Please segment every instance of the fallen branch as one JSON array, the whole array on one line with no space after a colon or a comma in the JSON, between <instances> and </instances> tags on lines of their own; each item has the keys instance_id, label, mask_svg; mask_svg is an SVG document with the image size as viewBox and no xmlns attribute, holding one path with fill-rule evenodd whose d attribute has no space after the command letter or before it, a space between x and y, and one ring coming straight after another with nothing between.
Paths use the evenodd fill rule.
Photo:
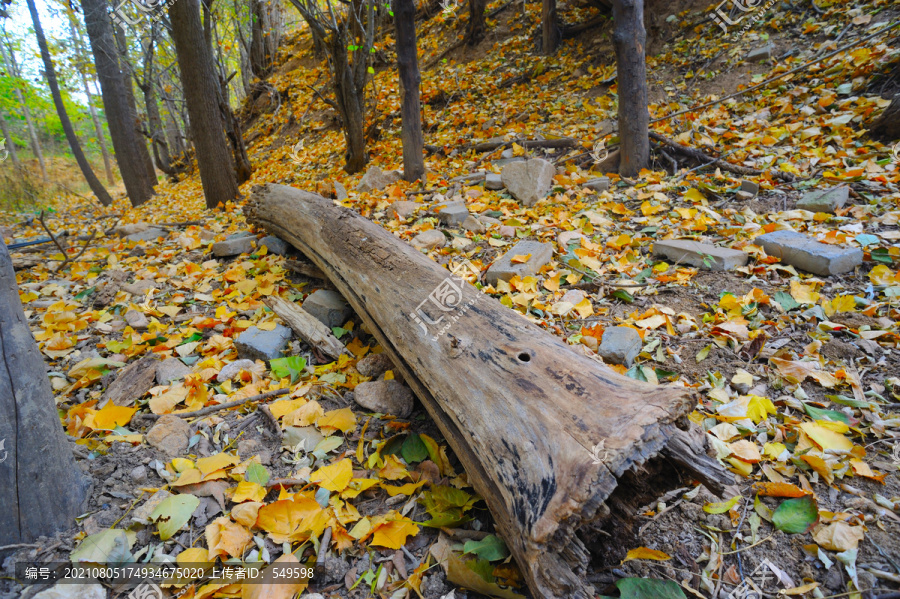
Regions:
<instances>
[{"instance_id":1,"label":"fallen branch","mask_svg":"<svg viewBox=\"0 0 900 599\"><path fill-rule=\"evenodd\" d=\"M286 388L271 391L226 403L213 406L209 406L193 412L172 413L171 415L177 416L181 418L193 418L205 416L220 411L240 406L247 403L261 401L290 393L292 389ZM137 417L154 421L159 419L162 415L152 414L142 414Z\"/></svg>"},{"instance_id":2,"label":"fallen branch","mask_svg":"<svg viewBox=\"0 0 900 599\"><path fill-rule=\"evenodd\" d=\"M342 354L352 355L350 351L339 341L325 325L300 307L278 297L271 296L263 299L264 303L283 320L287 323L294 332L306 343L332 358L336 359Z\"/></svg>"},{"instance_id":3,"label":"fallen branch","mask_svg":"<svg viewBox=\"0 0 900 599\"><path fill-rule=\"evenodd\" d=\"M70 262L78 261L78 260L84 253L88 247L90 243L96 235L96 231L95 230L84 244L79 252L75 256L70 258L67 254L63 262L54 272L59 272L64 266Z\"/></svg>"},{"instance_id":4,"label":"fallen branch","mask_svg":"<svg viewBox=\"0 0 900 599\"><path fill-rule=\"evenodd\" d=\"M762 175L764 171L728 162L719 158L711 157L700 150L683 145L660 134L653 132L649 133L650 138L664 144L683 155L700 162L705 166L714 165L723 170L732 173L747 176L755 176ZM773 169L771 172L771 177L787 182L791 182L795 180L794 175L783 171L778 171Z\"/></svg>"},{"instance_id":5,"label":"fallen branch","mask_svg":"<svg viewBox=\"0 0 900 599\"><path fill-rule=\"evenodd\" d=\"M578 147L583 143L579 140L570 138L564 138L560 139L536 140L517 140L515 143L525 148L565 148ZM502 146L509 147L514 142L496 141L478 143L470 148L476 152L486 152L496 150Z\"/></svg>"}]
</instances>

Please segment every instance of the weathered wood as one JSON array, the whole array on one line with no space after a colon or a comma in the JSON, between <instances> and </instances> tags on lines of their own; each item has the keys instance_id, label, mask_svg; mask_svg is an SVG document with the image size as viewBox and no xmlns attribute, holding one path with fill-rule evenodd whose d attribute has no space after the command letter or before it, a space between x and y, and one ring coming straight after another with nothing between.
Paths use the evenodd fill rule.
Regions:
<instances>
[{"instance_id":1,"label":"weathered wood","mask_svg":"<svg viewBox=\"0 0 900 599\"><path fill-rule=\"evenodd\" d=\"M313 347L333 358L337 359L342 353L352 355L346 348L332 333L325 325L300 307L292 303L277 297L271 296L263 300L299 337Z\"/></svg>"},{"instance_id":2,"label":"weathered wood","mask_svg":"<svg viewBox=\"0 0 900 599\"><path fill-rule=\"evenodd\" d=\"M281 185L258 186L244 209L249 221L285 239L319 266L363 320L431 415L466 469L470 481L486 501L501 532L515 556L535 597L591 598L593 589L583 576L590 555L580 535L605 528L623 543L617 518L634 518L627 508L636 509L646 493L633 493L636 484L661 493L678 480L668 460L653 459L688 420L684 417L695 405L694 393L688 388L651 386L615 373L451 274L371 221L318 195ZM643 464L652 474L625 475Z\"/></svg>"},{"instance_id":3,"label":"weathered wood","mask_svg":"<svg viewBox=\"0 0 900 599\"><path fill-rule=\"evenodd\" d=\"M15 275L5 244L0 239L0 443L0 505L4 514L0 519L0 546L28 541L75 525L75 517L80 513L88 482L74 462L71 450L63 432L43 360L24 316Z\"/></svg>"},{"instance_id":4,"label":"weathered wood","mask_svg":"<svg viewBox=\"0 0 900 599\"><path fill-rule=\"evenodd\" d=\"M646 35L643 16L643 0L613 0L613 14L615 27L613 36L617 69L617 84L619 101L618 114L618 124L621 142L621 160L619 172L622 176L633 177L649 165L649 120L645 49Z\"/></svg>"},{"instance_id":5,"label":"weathered wood","mask_svg":"<svg viewBox=\"0 0 900 599\"><path fill-rule=\"evenodd\" d=\"M116 379L111 383L102 396L100 403L102 405L109 401L118 406L130 406L154 386L158 363L156 356L148 355L123 368L118 374Z\"/></svg>"}]
</instances>

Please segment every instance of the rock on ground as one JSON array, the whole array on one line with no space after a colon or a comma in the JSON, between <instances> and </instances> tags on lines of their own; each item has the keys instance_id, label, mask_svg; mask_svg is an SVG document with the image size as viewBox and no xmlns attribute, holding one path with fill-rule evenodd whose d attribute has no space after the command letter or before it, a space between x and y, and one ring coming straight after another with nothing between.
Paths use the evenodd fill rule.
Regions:
<instances>
[{"instance_id":1,"label":"rock on ground","mask_svg":"<svg viewBox=\"0 0 900 599\"><path fill-rule=\"evenodd\" d=\"M171 381L182 379L193 371L176 358L168 358L158 364L156 370L156 380L159 385L169 385Z\"/></svg>"},{"instance_id":2,"label":"rock on ground","mask_svg":"<svg viewBox=\"0 0 900 599\"><path fill-rule=\"evenodd\" d=\"M486 231L485 225L478 219L472 215L468 215L462 222L461 225L465 230L480 234Z\"/></svg>"},{"instance_id":3,"label":"rock on ground","mask_svg":"<svg viewBox=\"0 0 900 599\"><path fill-rule=\"evenodd\" d=\"M401 418L406 418L412 413L414 402L412 392L405 386L394 380L388 381L375 381L359 383L354 391L354 400L362 407L373 412L395 415Z\"/></svg>"},{"instance_id":4,"label":"rock on ground","mask_svg":"<svg viewBox=\"0 0 900 599\"><path fill-rule=\"evenodd\" d=\"M112 401L114 405L129 406L153 387L156 375L158 362L155 356L150 355L142 358L123 368L118 374L113 383L109 385L101 399L101 405L108 401Z\"/></svg>"},{"instance_id":5,"label":"rock on ground","mask_svg":"<svg viewBox=\"0 0 900 599\"><path fill-rule=\"evenodd\" d=\"M797 203L796 208L815 212L834 213L836 209L843 207L849 199L849 194L850 188L845 185L823 190L816 190L806 193Z\"/></svg>"},{"instance_id":6,"label":"rock on ground","mask_svg":"<svg viewBox=\"0 0 900 599\"><path fill-rule=\"evenodd\" d=\"M395 170L384 172L378 167L373 165L368 168L357 187L357 192L370 192L376 190L380 190L387 186L399 180L402 176L400 172Z\"/></svg>"},{"instance_id":7,"label":"rock on ground","mask_svg":"<svg viewBox=\"0 0 900 599\"><path fill-rule=\"evenodd\" d=\"M464 202L460 201L443 203L432 206L431 210L436 213L441 223L446 226L454 226L462 223L466 218L470 216L469 212Z\"/></svg>"},{"instance_id":8,"label":"rock on ground","mask_svg":"<svg viewBox=\"0 0 900 599\"><path fill-rule=\"evenodd\" d=\"M607 177L601 177L588 180L583 186L596 192L601 192L608 191L610 187L610 179Z\"/></svg>"},{"instance_id":9,"label":"rock on ground","mask_svg":"<svg viewBox=\"0 0 900 599\"><path fill-rule=\"evenodd\" d=\"M526 161L510 163L504 166L501 174L502 182L512 195L524 206L532 206L545 197L551 190L556 170L550 162L539 158L535 158Z\"/></svg>"},{"instance_id":10,"label":"rock on ground","mask_svg":"<svg viewBox=\"0 0 900 599\"><path fill-rule=\"evenodd\" d=\"M406 219L413 215L422 205L416 202L402 200L404 201L397 201L391 204L388 208L388 212L389 216L399 219Z\"/></svg>"},{"instance_id":11,"label":"rock on ground","mask_svg":"<svg viewBox=\"0 0 900 599\"><path fill-rule=\"evenodd\" d=\"M345 187L339 182L335 180L334 184L334 188L335 198L340 201L348 199L349 195Z\"/></svg>"},{"instance_id":12,"label":"rock on ground","mask_svg":"<svg viewBox=\"0 0 900 599\"><path fill-rule=\"evenodd\" d=\"M748 255L743 251L720 247L689 240L662 240L654 243L653 254L663 256L676 263L689 265L715 271L728 271L747 263Z\"/></svg>"},{"instance_id":13,"label":"rock on ground","mask_svg":"<svg viewBox=\"0 0 900 599\"><path fill-rule=\"evenodd\" d=\"M356 369L363 376L371 378L377 378L389 370L393 370L394 366L390 358L383 352L378 354L369 354L357 363Z\"/></svg>"},{"instance_id":14,"label":"rock on ground","mask_svg":"<svg viewBox=\"0 0 900 599\"><path fill-rule=\"evenodd\" d=\"M433 229L425 231L415 236L410 242L413 247L420 250L425 249L430 249L442 247L446 244L446 237L440 231Z\"/></svg>"},{"instance_id":15,"label":"rock on ground","mask_svg":"<svg viewBox=\"0 0 900 599\"><path fill-rule=\"evenodd\" d=\"M230 257L246 253L247 254L252 253L255 249L255 238L248 236L234 237L212 244L212 253L217 257Z\"/></svg>"},{"instance_id":16,"label":"rock on ground","mask_svg":"<svg viewBox=\"0 0 900 599\"><path fill-rule=\"evenodd\" d=\"M494 286L500 280L508 281L517 275L522 277L535 274L553 258L553 244L526 240L518 243L492 264L485 276L486 283ZM531 255L526 262L513 262L513 257Z\"/></svg>"},{"instance_id":17,"label":"rock on ground","mask_svg":"<svg viewBox=\"0 0 900 599\"><path fill-rule=\"evenodd\" d=\"M149 325L149 321L143 313L133 309L127 311L124 316L128 325L137 330L145 330Z\"/></svg>"},{"instance_id":18,"label":"rock on ground","mask_svg":"<svg viewBox=\"0 0 900 599\"><path fill-rule=\"evenodd\" d=\"M288 243L278 237L269 235L260 240L259 245L260 247L264 246L268 248L269 253L283 256L287 254L290 247Z\"/></svg>"},{"instance_id":19,"label":"rock on ground","mask_svg":"<svg viewBox=\"0 0 900 599\"><path fill-rule=\"evenodd\" d=\"M768 255L776 257L783 262L810 273L826 276L851 271L863 263L863 251L857 248L824 244L802 234L789 230L779 230L755 238L754 243L763 247Z\"/></svg>"},{"instance_id":20,"label":"rock on ground","mask_svg":"<svg viewBox=\"0 0 900 599\"><path fill-rule=\"evenodd\" d=\"M233 378L243 370L251 371L256 365L254 361L246 359L240 359L225 365L217 376L217 381L220 383Z\"/></svg>"},{"instance_id":21,"label":"rock on ground","mask_svg":"<svg viewBox=\"0 0 900 599\"><path fill-rule=\"evenodd\" d=\"M190 438L190 427L182 418L169 414L165 414L160 417L147 433L145 438L150 445L168 455L174 457L187 449Z\"/></svg>"},{"instance_id":22,"label":"rock on ground","mask_svg":"<svg viewBox=\"0 0 900 599\"><path fill-rule=\"evenodd\" d=\"M775 47L771 44L764 45L765 46L753 49L745 56L744 60L748 62L761 62L770 59L773 55L775 51Z\"/></svg>"},{"instance_id":23,"label":"rock on ground","mask_svg":"<svg viewBox=\"0 0 900 599\"><path fill-rule=\"evenodd\" d=\"M504 188L504 186L501 175L493 173L487 173L484 184L486 189L493 190L500 190Z\"/></svg>"},{"instance_id":24,"label":"rock on ground","mask_svg":"<svg viewBox=\"0 0 900 599\"><path fill-rule=\"evenodd\" d=\"M343 325L349 319L353 313L352 309L345 299L339 293L330 290L320 289L309 295L302 303L302 309L330 328Z\"/></svg>"},{"instance_id":25,"label":"rock on ground","mask_svg":"<svg viewBox=\"0 0 900 599\"><path fill-rule=\"evenodd\" d=\"M128 241L136 242L155 241L161 237L168 237L168 230L152 227L139 232L133 233L124 237Z\"/></svg>"},{"instance_id":26,"label":"rock on ground","mask_svg":"<svg viewBox=\"0 0 900 599\"><path fill-rule=\"evenodd\" d=\"M247 328L234 342L240 357L252 360L269 360L282 357L282 351L287 345L291 337L291 330L283 325L277 325L272 331L264 331L255 326Z\"/></svg>"},{"instance_id":27,"label":"rock on ground","mask_svg":"<svg viewBox=\"0 0 900 599\"><path fill-rule=\"evenodd\" d=\"M599 348L599 355L607 362L630 366L641 351L642 343L639 333L630 327L612 327L604 331Z\"/></svg>"}]
</instances>

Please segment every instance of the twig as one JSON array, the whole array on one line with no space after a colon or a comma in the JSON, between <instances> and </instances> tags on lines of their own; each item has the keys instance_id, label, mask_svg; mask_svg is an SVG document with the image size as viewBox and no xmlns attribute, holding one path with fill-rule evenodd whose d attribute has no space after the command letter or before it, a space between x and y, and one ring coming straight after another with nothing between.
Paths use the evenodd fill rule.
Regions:
<instances>
[{"instance_id":1,"label":"twig","mask_svg":"<svg viewBox=\"0 0 900 599\"><path fill-rule=\"evenodd\" d=\"M271 489L280 486L286 487L300 485L304 485L308 484L307 482L302 480L289 478L271 479L266 485L267 489Z\"/></svg>"},{"instance_id":2,"label":"twig","mask_svg":"<svg viewBox=\"0 0 900 599\"><path fill-rule=\"evenodd\" d=\"M39 221L42 226L56 246L65 257L66 254L66 250L60 243L47 226L44 219L45 215L44 211L42 210L39 215Z\"/></svg>"},{"instance_id":3,"label":"twig","mask_svg":"<svg viewBox=\"0 0 900 599\"><path fill-rule=\"evenodd\" d=\"M290 393L291 389L287 388L267 392L242 399L214 406L209 406L193 412L176 413L170 414L183 418L192 418L204 416L220 411L243 405L250 402L260 401ZM142 414L141 418L152 420L156 420L161 416L156 414Z\"/></svg>"},{"instance_id":4,"label":"twig","mask_svg":"<svg viewBox=\"0 0 900 599\"><path fill-rule=\"evenodd\" d=\"M683 145L660 134L653 132L649 133L650 138L662 143L684 155L699 161L709 163L703 166L707 166L713 164L723 170L737 174L755 176L762 175L764 171L734 164L718 158L711 157L700 150ZM794 175L783 171L779 171L771 170L772 177L787 182L792 182L795 180Z\"/></svg>"},{"instance_id":5,"label":"twig","mask_svg":"<svg viewBox=\"0 0 900 599\"><path fill-rule=\"evenodd\" d=\"M33 544L22 543L18 544L12 544L8 545L0 546L0 551L11 550L9 549L32 548L38 548L41 546L38 544Z\"/></svg>"},{"instance_id":6,"label":"twig","mask_svg":"<svg viewBox=\"0 0 900 599\"><path fill-rule=\"evenodd\" d=\"M332 536L332 527L328 526L324 531L319 546L316 558L316 562L319 563L325 555Z\"/></svg>"},{"instance_id":7,"label":"twig","mask_svg":"<svg viewBox=\"0 0 900 599\"><path fill-rule=\"evenodd\" d=\"M53 272L59 272L64 266L70 262L77 261L84 253L88 247L90 243L96 235L96 231L94 231L78 253L78 254L71 258L65 254L63 263Z\"/></svg>"},{"instance_id":8,"label":"twig","mask_svg":"<svg viewBox=\"0 0 900 599\"><path fill-rule=\"evenodd\" d=\"M258 409L265 417L271 424L278 435L281 436L281 428L277 420L272 413L267 405L260 405Z\"/></svg>"}]
</instances>

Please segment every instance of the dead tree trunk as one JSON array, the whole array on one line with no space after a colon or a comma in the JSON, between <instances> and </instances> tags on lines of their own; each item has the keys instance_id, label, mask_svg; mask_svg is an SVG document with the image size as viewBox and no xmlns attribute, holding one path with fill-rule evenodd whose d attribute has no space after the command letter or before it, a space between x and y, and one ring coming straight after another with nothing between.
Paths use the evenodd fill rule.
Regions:
<instances>
[{"instance_id":1,"label":"dead tree trunk","mask_svg":"<svg viewBox=\"0 0 900 599\"><path fill-rule=\"evenodd\" d=\"M108 206L113 202L111 197L97 177L83 152L65 108L58 84L55 71L37 11L34 0L26 0L32 20L44 67L45 74L62 128L78 165L91 190L103 206Z\"/></svg>"},{"instance_id":2,"label":"dead tree trunk","mask_svg":"<svg viewBox=\"0 0 900 599\"><path fill-rule=\"evenodd\" d=\"M498 527L523 572L534 597L588 599L594 591L583 575L590 557L583 540L602 529L609 530L623 546L632 541L625 535L639 507L679 483L671 464L681 464L695 477L720 492L732 481L722 467L703 452L704 436L685 419L697 401L689 388L646 385L615 373L483 294L369 220L318 195L283 185L259 186L244 209L249 221L283 238L308 256L344 295L414 390L466 469L470 481L488 504ZM685 439L699 436L699 446Z\"/></svg>"},{"instance_id":3,"label":"dead tree trunk","mask_svg":"<svg viewBox=\"0 0 900 599\"><path fill-rule=\"evenodd\" d=\"M484 39L486 30L485 15L487 0L468 0L469 16L465 39L465 43L470 46L475 46Z\"/></svg>"},{"instance_id":4,"label":"dead tree trunk","mask_svg":"<svg viewBox=\"0 0 900 599\"><path fill-rule=\"evenodd\" d=\"M235 174L234 159L229 150L218 100L220 92L212 61L201 23L199 0L179 0L169 5L169 17L172 24L172 37L176 50L184 95L188 110L190 129L194 145L207 207L212 208L236 199L240 194Z\"/></svg>"},{"instance_id":5,"label":"dead tree trunk","mask_svg":"<svg viewBox=\"0 0 900 599\"><path fill-rule=\"evenodd\" d=\"M649 120L645 49L646 34L643 22L643 0L615 0L613 4L614 30L614 42L617 70L618 108L618 124L621 142L621 159L619 174L630 177L636 175L649 164Z\"/></svg>"},{"instance_id":6,"label":"dead tree trunk","mask_svg":"<svg viewBox=\"0 0 900 599\"><path fill-rule=\"evenodd\" d=\"M63 432L43 360L24 316L12 263L6 246L0 239L0 503L3 507L3 516L0 520L0 546L31 541L41 536L74 526L76 516L81 512L88 481L75 464L71 450Z\"/></svg>"},{"instance_id":7,"label":"dead tree trunk","mask_svg":"<svg viewBox=\"0 0 900 599\"><path fill-rule=\"evenodd\" d=\"M561 38L561 33L558 25L557 8L556 0L543 0L541 25L542 29L542 53L549 56L555 52Z\"/></svg>"},{"instance_id":8,"label":"dead tree trunk","mask_svg":"<svg viewBox=\"0 0 900 599\"><path fill-rule=\"evenodd\" d=\"M400 83L402 128L401 133L403 153L404 177L407 181L415 181L425 176L424 153L424 141L421 122L420 85L421 79L418 64L415 25L415 0L394 0L393 6L399 78Z\"/></svg>"}]
</instances>

